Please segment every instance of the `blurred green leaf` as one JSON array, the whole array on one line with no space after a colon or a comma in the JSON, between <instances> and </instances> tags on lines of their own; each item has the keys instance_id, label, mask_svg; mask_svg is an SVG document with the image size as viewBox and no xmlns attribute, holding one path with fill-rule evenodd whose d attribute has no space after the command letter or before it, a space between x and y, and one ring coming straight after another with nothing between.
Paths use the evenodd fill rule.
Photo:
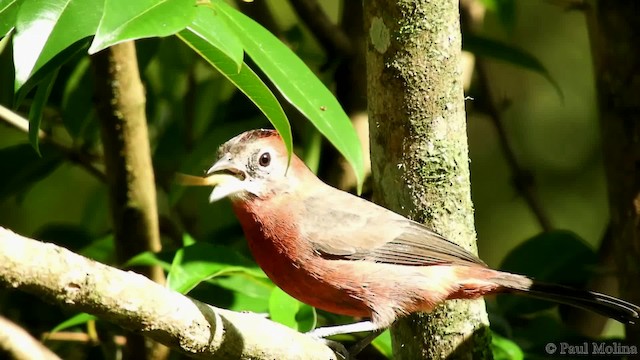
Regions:
<instances>
[{"instance_id":1,"label":"blurred green leaf","mask_svg":"<svg viewBox=\"0 0 640 360\"><path fill-rule=\"evenodd\" d=\"M388 328L372 341L372 345L381 353L389 359L392 359L393 354L392 349L392 344L390 332Z\"/></svg>"},{"instance_id":2,"label":"blurred green leaf","mask_svg":"<svg viewBox=\"0 0 640 360\"><path fill-rule=\"evenodd\" d=\"M76 315L75 315L67 320L54 327L50 332L53 333L67 329L76 326L84 324L92 320L98 320L95 316L85 313L81 313Z\"/></svg>"},{"instance_id":3,"label":"blurred green leaf","mask_svg":"<svg viewBox=\"0 0 640 360\"><path fill-rule=\"evenodd\" d=\"M46 224L38 229L34 234L34 238L44 242L50 242L66 248L72 251L76 251L90 243L92 239L92 237L86 229L78 225L72 224L62 224L56 223L54 224Z\"/></svg>"},{"instance_id":4,"label":"blurred green leaf","mask_svg":"<svg viewBox=\"0 0 640 360\"><path fill-rule=\"evenodd\" d=\"M230 310L239 311L251 311L261 313L268 313L269 300L272 290L276 286L267 278L258 278L242 273L231 273L224 276L213 278L206 282L231 291L233 294L233 302L227 306ZM198 291L202 287L198 286L190 295ZM215 304L215 301L210 302Z\"/></svg>"},{"instance_id":5,"label":"blurred green leaf","mask_svg":"<svg viewBox=\"0 0 640 360\"><path fill-rule=\"evenodd\" d=\"M463 49L471 52L478 56L490 58L503 61L508 63L537 73L544 77L553 87L556 91L561 99L565 99L562 90L557 82L550 74L544 66L536 57L522 49L512 45L496 40L481 36L470 34L465 34L463 38Z\"/></svg>"},{"instance_id":6,"label":"blurred green leaf","mask_svg":"<svg viewBox=\"0 0 640 360\"><path fill-rule=\"evenodd\" d=\"M91 1L73 0L49 0L47 1L24 1L18 11L16 22L16 34L14 40L14 62L16 70L15 83L15 90L18 91L32 75L64 50L80 40L94 34L100 19L102 0ZM61 58L60 63L66 60Z\"/></svg>"},{"instance_id":7,"label":"blurred green leaf","mask_svg":"<svg viewBox=\"0 0 640 360\"><path fill-rule=\"evenodd\" d=\"M317 318L314 308L303 303L292 297L279 288L274 286L269 299L269 312L271 320L275 321L298 331L305 332L315 328Z\"/></svg>"},{"instance_id":8,"label":"blurred green leaf","mask_svg":"<svg viewBox=\"0 0 640 360\"><path fill-rule=\"evenodd\" d=\"M1 38L8 34L15 26L18 9L22 2L22 0L0 0L0 38Z\"/></svg>"},{"instance_id":9,"label":"blurred green leaf","mask_svg":"<svg viewBox=\"0 0 640 360\"><path fill-rule=\"evenodd\" d=\"M299 309L296 314L295 319L298 325L297 330L301 332L306 332L310 331L316 327L317 323L317 314L314 307L311 306L304 303L300 302Z\"/></svg>"},{"instance_id":10,"label":"blurred green leaf","mask_svg":"<svg viewBox=\"0 0 640 360\"><path fill-rule=\"evenodd\" d=\"M42 149L42 159L37 155L29 144L18 145L0 149L0 175L0 199L21 193L27 190L37 182L43 179L56 169L62 162L63 158L57 151L43 144Z\"/></svg>"},{"instance_id":11,"label":"blurred green leaf","mask_svg":"<svg viewBox=\"0 0 640 360\"><path fill-rule=\"evenodd\" d=\"M105 236L97 239L93 241L88 245L79 250L78 253L83 256L87 257L99 262L106 264L110 264L116 261L115 249L115 245L112 233Z\"/></svg>"},{"instance_id":12,"label":"blurred green leaf","mask_svg":"<svg viewBox=\"0 0 640 360\"><path fill-rule=\"evenodd\" d=\"M186 233L184 234L183 235L183 246L185 247L189 246L194 245L196 244L196 240L188 234Z\"/></svg>"},{"instance_id":13,"label":"blurred green leaf","mask_svg":"<svg viewBox=\"0 0 640 360\"><path fill-rule=\"evenodd\" d=\"M13 60L13 53L12 46L13 36L11 35L0 39L0 79L14 79L15 76ZM5 104L7 107L14 103L14 84L12 80L0 81L0 104Z\"/></svg>"},{"instance_id":14,"label":"blurred green leaf","mask_svg":"<svg viewBox=\"0 0 640 360\"><path fill-rule=\"evenodd\" d=\"M299 301L290 296L278 287L273 287L269 301L269 312L271 320L275 321L296 330L298 329L298 323L296 320L296 315L299 309L300 305Z\"/></svg>"},{"instance_id":15,"label":"blurred green leaf","mask_svg":"<svg viewBox=\"0 0 640 360\"><path fill-rule=\"evenodd\" d=\"M289 122L280 104L269 88L264 83L247 65L243 63L239 70L233 60L228 57L225 53L209 42L209 40L200 33L205 32L204 27L201 28L199 23L194 23L185 30L179 33L178 37L193 49L237 87L241 91L262 111L278 132L282 137L289 152L291 152L292 148L292 136Z\"/></svg>"},{"instance_id":16,"label":"blurred green leaf","mask_svg":"<svg viewBox=\"0 0 640 360\"><path fill-rule=\"evenodd\" d=\"M499 335L494 332L492 335L491 349L492 349L494 360L524 360L524 354L522 350L516 343L509 339Z\"/></svg>"},{"instance_id":17,"label":"blurred green leaf","mask_svg":"<svg viewBox=\"0 0 640 360\"><path fill-rule=\"evenodd\" d=\"M94 39L88 53L93 54L110 46L129 40L152 37L162 37L172 35L183 29L191 23L196 13L196 2L192 0L105 0L104 10Z\"/></svg>"},{"instance_id":18,"label":"blurred green leaf","mask_svg":"<svg viewBox=\"0 0 640 360\"><path fill-rule=\"evenodd\" d=\"M481 0L487 9L491 11L496 13L501 24L508 30L512 30L515 23L516 17L516 0Z\"/></svg>"},{"instance_id":19,"label":"blurred green leaf","mask_svg":"<svg viewBox=\"0 0 640 360\"><path fill-rule=\"evenodd\" d=\"M364 167L363 156L358 137L348 117L334 96L327 88L296 54L271 33L256 22L220 0L215 0L213 4L218 12L234 30L236 34L242 41L246 52L287 100L312 122L321 133L342 153L354 169L358 182L358 188L360 192L364 176Z\"/></svg>"},{"instance_id":20,"label":"blurred green leaf","mask_svg":"<svg viewBox=\"0 0 640 360\"><path fill-rule=\"evenodd\" d=\"M521 350L525 353L526 359L549 359L549 353L545 351L545 346L550 343L558 344L559 340L569 342L567 343L581 344L585 341L591 340L577 334L562 323L559 320L556 316L552 316L548 314L542 314L529 319L525 323L521 323L514 327L514 333L511 338L519 342ZM572 359L576 358L567 357Z\"/></svg>"},{"instance_id":21,"label":"blurred green leaf","mask_svg":"<svg viewBox=\"0 0 640 360\"><path fill-rule=\"evenodd\" d=\"M223 274L235 272L243 272L255 277L265 277L264 273L260 270L250 261L228 247L212 245L207 243L197 243L193 245L185 247L177 251L169 273L167 279L167 286L176 291L183 293L187 293L201 282Z\"/></svg>"},{"instance_id":22,"label":"blurred green leaf","mask_svg":"<svg viewBox=\"0 0 640 360\"><path fill-rule=\"evenodd\" d=\"M30 108L29 115L29 140L38 155L40 155L39 142L39 134L42 117L42 113L53 87L58 72L57 70L48 74L38 86L37 90Z\"/></svg>"},{"instance_id":23,"label":"blurred green leaf","mask_svg":"<svg viewBox=\"0 0 640 360\"><path fill-rule=\"evenodd\" d=\"M153 266L157 265L161 267L164 271L169 272L171 268L171 264L169 263L176 253L170 252L153 253L147 251L139 254L133 257L123 264L123 267L148 266Z\"/></svg>"},{"instance_id":24,"label":"blurred green leaf","mask_svg":"<svg viewBox=\"0 0 640 360\"><path fill-rule=\"evenodd\" d=\"M78 63L70 75L65 83L62 102L62 120L69 134L75 139L81 135L87 123L94 113L93 99L92 99L94 88L93 78L90 66L90 62L88 58L84 56Z\"/></svg>"},{"instance_id":25,"label":"blurred green leaf","mask_svg":"<svg viewBox=\"0 0 640 360\"><path fill-rule=\"evenodd\" d=\"M516 247L505 258L499 268L504 271L526 275L540 281L556 283L579 287L585 283L597 262L597 256L593 249L582 239L574 233L567 231L552 231L535 236ZM519 296L505 295L500 295L497 300L500 308L507 313L526 314L551 308L557 304Z\"/></svg>"}]
</instances>

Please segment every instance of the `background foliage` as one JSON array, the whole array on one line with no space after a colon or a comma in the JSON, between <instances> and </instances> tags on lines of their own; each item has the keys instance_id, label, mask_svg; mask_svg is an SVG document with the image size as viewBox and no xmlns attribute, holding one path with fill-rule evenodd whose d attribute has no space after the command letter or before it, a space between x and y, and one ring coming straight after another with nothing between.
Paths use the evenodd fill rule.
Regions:
<instances>
[{"instance_id":1,"label":"background foliage","mask_svg":"<svg viewBox=\"0 0 640 360\"><path fill-rule=\"evenodd\" d=\"M323 134L354 164L360 181L365 178L360 146L348 117L328 90L346 85L338 68L347 58L323 46L287 2L269 1L258 21L268 25L275 36L225 2L217 0L194 6L191 0L144 1L0 0L0 96L0 104L30 118L29 134L6 126L0 127L0 224L23 234L63 245L81 254L112 265L115 261L108 207L108 193L102 178L101 147L93 95L94 82L88 56L120 41L135 39L147 100L147 110L164 248L161 254L141 254L124 265L161 264L168 273L168 286L220 307L268 313L275 320L304 332L325 323L346 322L350 319L312 310L277 289L252 262L238 225L227 202L207 204L207 189L183 189L172 182L175 172L200 174L214 161L217 145L247 129L275 126L313 170L325 174L337 168L338 156L319 136ZM473 197L475 205L480 255L489 265L580 287L602 269L597 254L608 220L589 46L583 13L544 1L483 0L487 15L481 23L465 27L464 48L479 56L481 69L470 83L467 102ZM556 306L520 298L501 297L489 300L496 358L543 358L545 343L582 339L578 331L565 326ZM73 316L22 293L0 291L0 312L26 327L37 337ZM98 347L48 343L63 354L83 352L88 359L100 352ZM338 1L320 1L323 10L338 23L343 4ZM85 318L64 330L84 332L96 325ZM608 337L621 336L621 327L610 321L603 334ZM389 355L387 336L376 340L376 351ZM98 322L98 329L115 335L118 331ZM48 133L47 140L38 141L38 128Z\"/></svg>"}]
</instances>

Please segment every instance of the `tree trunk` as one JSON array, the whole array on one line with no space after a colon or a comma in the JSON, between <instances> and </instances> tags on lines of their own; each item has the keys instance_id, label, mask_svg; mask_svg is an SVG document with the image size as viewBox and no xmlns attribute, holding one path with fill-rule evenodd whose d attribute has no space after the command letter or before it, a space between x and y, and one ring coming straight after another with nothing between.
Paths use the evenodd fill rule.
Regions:
<instances>
[{"instance_id":1,"label":"tree trunk","mask_svg":"<svg viewBox=\"0 0 640 360\"><path fill-rule=\"evenodd\" d=\"M145 100L144 89L140 79L134 42L125 42L106 49L91 57L95 73L98 115L100 120L110 204L118 262L122 264L133 256L146 251L159 252L161 248L154 176L152 165L145 110ZM128 359L165 359L168 354L165 347L157 345L147 346L147 341L140 335L130 334L127 338ZM136 271L159 283L164 283L164 273L159 266L135 268Z\"/></svg>"},{"instance_id":2,"label":"tree trunk","mask_svg":"<svg viewBox=\"0 0 640 360\"><path fill-rule=\"evenodd\" d=\"M461 61L461 38L458 0L423 0L403 1L380 0L364 2L365 30L367 34L367 59L368 89L374 198L388 208L422 222L467 249L476 252L473 210L470 193L469 166ZM393 328L394 359L426 358L431 359L491 359L488 321L483 300L473 301L449 301L428 315L416 315L399 321Z\"/></svg>"},{"instance_id":3,"label":"tree trunk","mask_svg":"<svg viewBox=\"0 0 640 360\"><path fill-rule=\"evenodd\" d=\"M611 216L611 229L614 242L614 251L618 268L618 277L621 297L635 304L640 304L640 288L637 283L640 278L640 122L640 77L640 19L638 15L640 4L637 0L599 0L593 2L587 13L594 63L600 115L605 166L608 183L609 200ZM631 344L640 344L640 328L636 326L627 326L627 341ZM640 358L639 354L632 358Z\"/></svg>"}]
</instances>

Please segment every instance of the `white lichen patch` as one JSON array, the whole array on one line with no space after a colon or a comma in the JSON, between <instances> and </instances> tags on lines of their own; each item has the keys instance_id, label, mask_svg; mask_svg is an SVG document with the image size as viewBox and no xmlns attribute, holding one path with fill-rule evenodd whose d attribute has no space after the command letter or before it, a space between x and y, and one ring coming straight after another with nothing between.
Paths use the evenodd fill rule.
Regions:
<instances>
[{"instance_id":1,"label":"white lichen patch","mask_svg":"<svg viewBox=\"0 0 640 360\"><path fill-rule=\"evenodd\" d=\"M378 52L382 54L386 52L390 45L390 34L389 30L382 19L378 17L373 17L371 25L369 30L370 40L374 47Z\"/></svg>"}]
</instances>

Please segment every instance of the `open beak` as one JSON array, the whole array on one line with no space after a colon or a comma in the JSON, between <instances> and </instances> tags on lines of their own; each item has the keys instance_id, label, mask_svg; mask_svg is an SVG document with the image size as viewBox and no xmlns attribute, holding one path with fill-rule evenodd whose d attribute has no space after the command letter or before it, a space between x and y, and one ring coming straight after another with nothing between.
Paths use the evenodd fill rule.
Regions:
<instances>
[{"instance_id":1,"label":"open beak","mask_svg":"<svg viewBox=\"0 0 640 360\"><path fill-rule=\"evenodd\" d=\"M214 202L226 197L245 190L245 182L246 174L228 159L223 157L214 164L207 172L208 177L204 178L208 184L214 186L214 188L209 198L209 202Z\"/></svg>"},{"instance_id":2,"label":"open beak","mask_svg":"<svg viewBox=\"0 0 640 360\"><path fill-rule=\"evenodd\" d=\"M181 185L190 186L213 186L214 188L209 198L210 202L218 201L223 198L245 190L245 182L246 174L240 170L228 159L222 158L209 169L206 177L194 176L180 173L176 174L175 181Z\"/></svg>"}]
</instances>

